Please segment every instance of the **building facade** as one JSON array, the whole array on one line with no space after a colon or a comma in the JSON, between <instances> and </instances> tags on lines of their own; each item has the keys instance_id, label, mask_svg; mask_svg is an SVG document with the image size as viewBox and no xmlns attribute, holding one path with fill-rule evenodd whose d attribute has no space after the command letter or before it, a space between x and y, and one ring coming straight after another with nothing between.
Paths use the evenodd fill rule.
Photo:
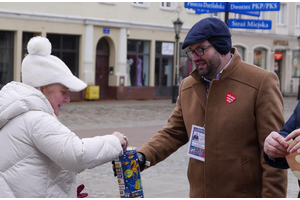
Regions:
<instances>
[{"instance_id":1,"label":"building facade","mask_svg":"<svg viewBox=\"0 0 300 200\"><path fill-rule=\"evenodd\" d=\"M179 82L188 75L195 67L191 60L186 56L185 51L180 48L187 33L194 24L205 17L217 17L224 21L225 13L216 13L196 14L195 10L184 8L184 2L86 2L0 2L0 87L11 81L21 81L21 61L27 55L26 44L32 36L40 36L47 37L52 44L52 54L57 56L63 60L75 75L91 86L98 85L100 89L99 94L100 99L139 99L172 98L176 73ZM248 19L263 19L272 20L272 26L271 30L253 29L231 29L233 46L237 48L245 61L274 72L279 76L281 92L285 95L297 95L300 78L300 59L299 44L297 38L300 34L300 2L280 2L280 11L267 11L261 12L259 17L229 13L229 19L237 18ZM179 17L183 24L179 37L178 67L175 66L177 50L173 23ZM72 100L85 100L85 91L70 94Z\"/></svg>"}]
</instances>

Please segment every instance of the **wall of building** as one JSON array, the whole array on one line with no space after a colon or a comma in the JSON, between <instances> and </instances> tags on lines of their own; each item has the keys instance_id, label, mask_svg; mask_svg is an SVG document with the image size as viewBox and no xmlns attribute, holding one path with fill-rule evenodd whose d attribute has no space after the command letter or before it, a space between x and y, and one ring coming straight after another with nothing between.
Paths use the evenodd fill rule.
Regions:
<instances>
[{"instance_id":1,"label":"wall of building","mask_svg":"<svg viewBox=\"0 0 300 200\"><path fill-rule=\"evenodd\" d=\"M185 9L183 2L171 3L174 7L162 9L160 2L150 2L144 7L134 6L132 2L105 3L93 2L84 3L80 2L20 2L16 3L0 2L0 31L13 31L15 40L14 45L13 81L20 81L21 77L22 45L22 35L25 31L46 37L48 33L74 35L80 36L79 47L79 77L89 85L96 85L96 64L97 55L96 51L97 45L101 38L105 38L109 45L109 67L114 70L108 77L109 94L108 98L119 99L171 98L171 96L155 97L156 83L156 42L165 42L175 44L175 34L172 22L177 19L178 13L174 12L177 8L180 19L184 22L178 43L182 43L189 29L202 18L208 17L212 14L205 14L197 15ZM253 63L257 55L257 49L263 49L265 56L264 69L276 72L280 64L279 75L282 93L286 95L295 95L298 91L299 76L294 68L299 66L294 66L296 53L299 49L297 38L300 34L300 26L296 26L296 8L300 3L294 2L284 3L286 7L286 23L282 25L277 25L278 12L265 12L266 18L272 20L272 30L231 29L233 46L241 47L244 51L244 61ZM147 75L148 81L147 86L139 87L130 85L128 71L128 61L127 44L129 40L149 42L149 71ZM283 56L281 61L274 61L274 54L279 50ZM244 15L243 18L252 19L258 18ZM224 13L220 13L219 17L224 20ZM229 18L234 18L236 14L230 13ZM186 59L183 54L179 59L180 61ZM173 67L173 83L174 83L175 70ZM75 98L84 97L84 92ZM296 61L300 63L300 57L296 57ZM173 55L173 66L175 62L174 50ZM104 30L109 30L109 34Z\"/></svg>"}]
</instances>

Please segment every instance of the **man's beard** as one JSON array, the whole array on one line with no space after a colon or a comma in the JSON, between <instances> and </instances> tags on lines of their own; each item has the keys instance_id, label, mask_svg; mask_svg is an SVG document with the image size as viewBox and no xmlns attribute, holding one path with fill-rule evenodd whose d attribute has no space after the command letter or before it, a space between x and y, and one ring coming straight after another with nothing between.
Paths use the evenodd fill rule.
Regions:
<instances>
[{"instance_id":1,"label":"man's beard","mask_svg":"<svg viewBox=\"0 0 300 200\"><path fill-rule=\"evenodd\" d=\"M202 70L198 69L198 71L199 75L209 79L212 79L216 77L217 73L219 73L219 68L221 64L221 60L218 52L214 52L216 53L207 61L206 65L206 69Z\"/></svg>"}]
</instances>

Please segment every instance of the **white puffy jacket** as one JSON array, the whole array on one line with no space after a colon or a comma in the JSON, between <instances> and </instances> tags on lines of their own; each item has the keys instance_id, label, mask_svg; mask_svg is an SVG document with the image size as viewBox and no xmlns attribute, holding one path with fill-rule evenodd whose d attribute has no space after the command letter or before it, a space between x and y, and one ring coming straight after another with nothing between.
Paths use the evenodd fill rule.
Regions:
<instances>
[{"instance_id":1,"label":"white puffy jacket","mask_svg":"<svg viewBox=\"0 0 300 200\"><path fill-rule=\"evenodd\" d=\"M110 135L81 139L72 132L57 119L50 104L44 95L38 90L30 86L17 82L11 82L4 86L0 92L0 193L0 197L76 197L76 173L79 173L86 169L92 168L110 161L116 158L123 153L121 145L117 137Z\"/></svg>"}]
</instances>

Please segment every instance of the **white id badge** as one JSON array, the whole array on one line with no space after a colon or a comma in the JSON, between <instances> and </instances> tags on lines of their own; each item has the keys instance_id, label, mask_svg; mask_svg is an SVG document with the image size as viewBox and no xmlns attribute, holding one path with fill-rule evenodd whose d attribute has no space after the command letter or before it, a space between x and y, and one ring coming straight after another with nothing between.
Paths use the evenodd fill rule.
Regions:
<instances>
[{"instance_id":1,"label":"white id badge","mask_svg":"<svg viewBox=\"0 0 300 200\"><path fill-rule=\"evenodd\" d=\"M195 126L197 125L192 125L190 139L188 147L187 156L191 157L193 158L204 162L205 158L205 130L203 127Z\"/></svg>"}]
</instances>

